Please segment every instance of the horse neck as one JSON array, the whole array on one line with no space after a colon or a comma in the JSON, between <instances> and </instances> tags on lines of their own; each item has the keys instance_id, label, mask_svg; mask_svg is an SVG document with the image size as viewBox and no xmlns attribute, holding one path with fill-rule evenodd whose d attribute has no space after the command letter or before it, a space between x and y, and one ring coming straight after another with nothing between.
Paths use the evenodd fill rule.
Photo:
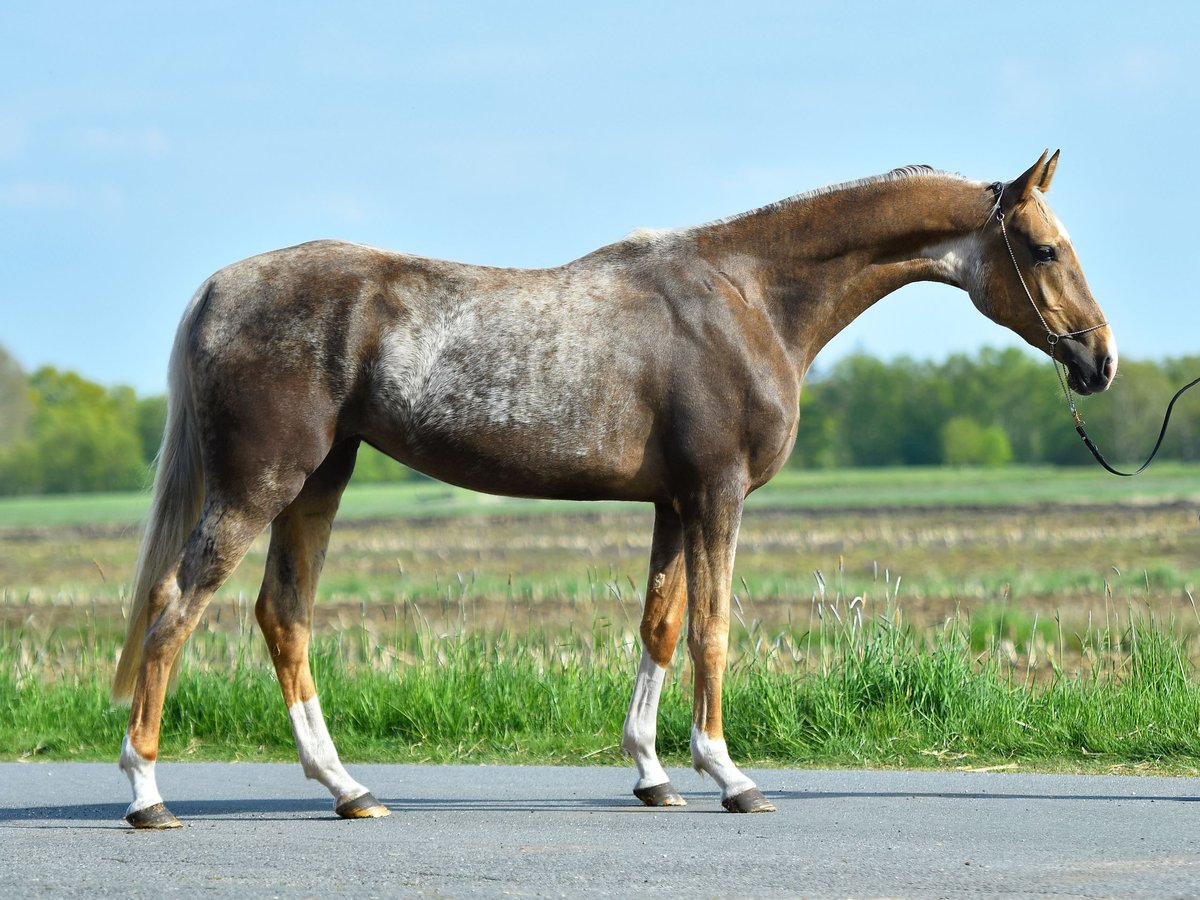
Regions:
<instances>
[{"instance_id":1,"label":"horse neck","mask_svg":"<svg viewBox=\"0 0 1200 900\"><path fill-rule=\"evenodd\" d=\"M877 300L905 285L922 280L950 283L965 289L964 256L972 256L965 242L979 232L991 209L990 193L983 184L943 174L877 179L783 202L703 229L697 240L700 251L717 268L760 298L801 374L824 345Z\"/></svg>"}]
</instances>

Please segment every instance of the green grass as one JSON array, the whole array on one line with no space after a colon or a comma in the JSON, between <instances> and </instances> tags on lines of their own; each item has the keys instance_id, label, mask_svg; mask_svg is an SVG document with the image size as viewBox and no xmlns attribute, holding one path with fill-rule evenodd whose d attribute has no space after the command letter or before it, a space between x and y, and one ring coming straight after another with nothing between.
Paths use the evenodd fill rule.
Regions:
<instances>
[{"instance_id":1,"label":"green grass","mask_svg":"<svg viewBox=\"0 0 1200 900\"><path fill-rule=\"evenodd\" d=\"M726 690L726 730L732 754L745 764L802 766L948 766L1192 771L1200 762L1200 688L1193 679L1188 646L1172 627L1127 609L1122 629L1097 628L1081 636L1083 665L1068 673L1059 663L1062 638L1029 626L1027 646L1015 654L1007 631L980 636L964 616L931 633L909 630L895 605L873 620L864 620L857 602L819 600L813 626L766 631L754 623L735 625L734 650ZM346 760L540 763L620 763L620 732L639 650L629 631L598 622L590 631L442 635L423 623L347 629L315 646L314 669L331 730ZM0 758L112 759L125 726L125 710L110 708L106 696L115 643L83 625L57 637L23 626L0 631ZM163 757L197 759L292 759L294 750L276 681L247 619L231 631L203 631L188 649L179 688L167 701L162 744ZM687 663L677 662L662 700L659 750L669 765L687 765L690 710ZM1038 670L1037 655L1051 663Z\"/></svg>"},{"instance_id":2,"label":"green grass","mask_svg":"<svg viewBox=\"0 0 1200 900\"><path fill-rule=\"evenodd\" d=\"M1118 479L1097 468L1059 468L1044 466L1018 466L978 469L948 467L785 471L749 498L749 508L858 508L942 506L1006 506L1051 503L1091 504L1107 502L1137 503L1200 499L1200 465L1164 462L1136 479ZM567 501L543 501L495 497L423 479L402 482L352 486L346 491L339 517L348 521L393 518L415 519L473 514L504 516L555 513L579 509L581 505ZM150 498L147 492L0 498L0 528L133 524L144 518ZM600 501L586 507L601 512L624 505Z\"/></svg>"},{"instance_id":3,"label":"green grass","mask_svg":"<svg viewBox=\"0 0 1200 900\"><path fill-rule=\"evenodd\" d=\"M1200 467L1164 464L1140 479L1116 479L1092 469L900 470L785 473L752 497L739 548L736 621L726 695L726 732L734 756L746 763L817 766L1017 766L1034 769L1193 771L1200 760L1200 694L1191 665L1200 652L1192 594L1197 577L1192 502L1200 497ZM625 505L506 500L420 481L349 489L322 584L314 667L332 732L349 760L406 761L618 763L620 732L639 652L635 637L649 541L649 510ZM108 705L107 690L122 635L118 601L126 589L146 494L0 500L0 758L113 759L127 714ZM294 750L277 684L248 610L261 575L263 546L256 546L186 649L182 679L166 707L162 750L169 759L294 759ZM690 710L688 663L677 660L661 706L660 747L669 765L687 765ZM829 573L831 602L814 568Z\"/></svg>"}]
</instances>

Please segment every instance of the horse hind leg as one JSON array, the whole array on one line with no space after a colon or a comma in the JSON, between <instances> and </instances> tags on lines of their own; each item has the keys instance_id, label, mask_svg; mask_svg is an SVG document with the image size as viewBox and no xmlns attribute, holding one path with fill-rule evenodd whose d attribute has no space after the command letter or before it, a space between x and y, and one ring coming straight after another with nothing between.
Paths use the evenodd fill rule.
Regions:
<instances>
[{"instance_id":1,"label":"horse hind leg","mask_svg":"<svg viewBox=\"0 0 1200 900\"><path fill-rule=\"evenodd\" d=\"M648 586L640 633L643 649L629 710L624 724L622 747L633 759L640 775L632 793L647 806L683 806L687 803L674 788L659 761L656 750L657 712L667 667L675 651L682 625L687 590L683 556L682 528L678 517L670 507L660 506L656 510Z\"/></svg>"},{"instance_id":2,"label":"horse hind leg","mask_svg":"<svg viewBox=\"0 0 1200 900\"><path fill-rule=\"evenodd\" d=\"M134 798L126 812L126 820L136 828L162 829L179 827L180 821L167 809L157 789L155 771L161 726L162 710L172 670L184 643L194 630L212 596L245 555L256 536L262 532L270 518L270 512L211 499L184 547L177 565L150 591L148 627L145 633L126 735L123 739L119 765L130 780Z\"/></svg>"},{"instance_id":3,"label":"horse hind leg","mask_svg":"<svg viewBox=\"0 0 1200 900\"><path fill-rule=\"evenodd\" d=\"M256 616L273 660L305 776L323 784L335 798L336 813L343 818L382 817L390 813L366 788L351 777L341 763L325 721L310 669L309 653L315 592L327 549L332 524L343 491L353 471L359 442L349 441L337 446L307 481L297 498L273 521L265 576L256 605Z\"/></svg>"}]
</instances>

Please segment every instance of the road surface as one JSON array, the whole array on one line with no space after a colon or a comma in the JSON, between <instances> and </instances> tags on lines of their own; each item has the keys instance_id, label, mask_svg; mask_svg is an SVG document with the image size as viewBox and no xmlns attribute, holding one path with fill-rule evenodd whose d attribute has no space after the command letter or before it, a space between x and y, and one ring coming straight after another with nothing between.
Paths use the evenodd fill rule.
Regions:
<instances>
[{"instance_id":1,"label":"road surface","mask_svg":"<svg viewBox=\"0 0 1200 900\"><path fill-rule=\"evenodd\" d=\"M351 772L393 810L390 819L339 821L321 787L303 779L298 765L169 763L160 766L160 789L187 827L166 833L132 832L122 820L128 787L114 764L0 763L0 897L155 897L620 896L631 895L809 897L1197 897L1200 889L1200 780L1182 778L1030 775L1001 773L766 770L751 772L779 812L741 817L723 812L712 784L691 771L672 771L672 778L690 802L685 809L654 810L640 807L630 794L632 770L602 768L351 765Z\"/></svg>"}]
</instances>

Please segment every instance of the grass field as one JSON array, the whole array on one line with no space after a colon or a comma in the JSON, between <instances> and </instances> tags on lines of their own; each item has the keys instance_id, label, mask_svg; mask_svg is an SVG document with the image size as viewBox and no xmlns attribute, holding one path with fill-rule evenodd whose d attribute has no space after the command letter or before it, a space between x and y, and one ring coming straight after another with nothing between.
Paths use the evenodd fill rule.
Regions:
<instances>
[{"instance_id":1,"label":"grass field","mask_svg":"<svg viewBox=\"0 0 1200 900\"><path fill-rule=\"evenodd\" d=\"M1115 478L1094 467L1066 468L1015 466L986 469L927 468L785 471L749 498L748 508L821 509L858 509L935 506L1027 506L1033 504L1137 504L1200 500L1200 465L1160 463L1136 479ZM582 507L605 511L627 508L627 504L538 501L484 495L424 479L363 486L350 485L338 516L343 521L386 518L416 518L470 515L527 516L579 511ZM143 517L150 501L146 492L38 497L0 497L0 530L69 526L135 526Z\"/></svg>"},{"instance_id":2,"label":"grass field","mask_svg":"<svg viewBox=\"0 0 1200 900\"><path fill-rule=\"evenodd\" d=\"M1116 479L1091 470L916 470L785 474L750 500L737 559L734 641L727 708L731 747L741 759L789 764L1020 766L1190 771L1200 758L1194 661L1200 654L1200 620L1191 599L1196 579L1200 467L1161 466L1150 479ZM334 533L318 608L316 669L331 727L348 759L614 762L637 653L637 634L652 512L632 505L543 503L485 497L427 482L350 489ZM110 758L119 742L125 715L104 700L122 631L120 604L128 585L145 496L0 500L0 723L0 757ZM285 716L251 613L266 544L261 541L212 606L191 645L178 693L169 702L163 743L166 754L202 758L288 758L292 752ZM661 735L667 756L679 764L686 756L688 689L673 687L665 697ZM687 683L686 663L677 659L675 674Z\"/></svg>"}]
</instances>

